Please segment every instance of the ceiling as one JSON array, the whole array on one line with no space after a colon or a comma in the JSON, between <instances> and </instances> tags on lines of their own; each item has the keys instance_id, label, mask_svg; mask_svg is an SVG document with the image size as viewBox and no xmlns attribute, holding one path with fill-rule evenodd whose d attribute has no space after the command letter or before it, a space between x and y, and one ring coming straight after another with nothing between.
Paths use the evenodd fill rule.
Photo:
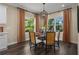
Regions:
<instances>
[{"instance_id":1,"label":"ceiling","mask_svg":"<svg viewBox=\"0 0 79 59\"><path fill-rule=\"evenodd\" d=\"M43 9L43 4L41 3L10 3L8 4L13 6L22 8L33 13L38 13L39 14ZM76 3L46 3L45 6L45 10L50 14L54 12L62 10L68 8L70 8L77 5Z\"/></svg>"}]
</instances>

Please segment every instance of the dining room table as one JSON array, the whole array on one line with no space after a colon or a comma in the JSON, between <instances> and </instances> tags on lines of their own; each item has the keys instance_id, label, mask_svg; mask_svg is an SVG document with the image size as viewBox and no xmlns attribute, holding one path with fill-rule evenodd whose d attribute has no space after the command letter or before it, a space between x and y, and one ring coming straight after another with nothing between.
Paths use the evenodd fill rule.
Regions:
<instances>
[{"instance_id":1,"label":"dining room table","mask_svg":"<svg viewBox=\"0 0 79 59\"><path fill-rule=\"evenodd\" d=\"M35 35L39 38L38 39L42 41L43 42L41 42L44 47L45 43L44 41L46 40L46 33L42 33L41 35ZM56 42L55 46L57 47L61 47L60 46L59 42L60 32L58 32L57 41L54 42Z\"/></svg>"}]
</instances>

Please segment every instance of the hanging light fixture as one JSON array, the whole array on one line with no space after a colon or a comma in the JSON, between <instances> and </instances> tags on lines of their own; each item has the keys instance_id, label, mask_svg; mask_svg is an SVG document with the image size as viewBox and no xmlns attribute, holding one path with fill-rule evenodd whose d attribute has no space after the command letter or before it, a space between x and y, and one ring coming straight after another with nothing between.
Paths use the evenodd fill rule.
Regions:
<instances>
[{"instance_id":1,"label":"hanging light fixture","mask_svg":"<svg viewBox=\"0 0 79 59\"><path fill-rule=\"evenodd\" d=\"M47 11L45 9L45 3L43 3L43 10L40 14L41 16L45 16L48 15Z\"/></svg>"}]
</instances>

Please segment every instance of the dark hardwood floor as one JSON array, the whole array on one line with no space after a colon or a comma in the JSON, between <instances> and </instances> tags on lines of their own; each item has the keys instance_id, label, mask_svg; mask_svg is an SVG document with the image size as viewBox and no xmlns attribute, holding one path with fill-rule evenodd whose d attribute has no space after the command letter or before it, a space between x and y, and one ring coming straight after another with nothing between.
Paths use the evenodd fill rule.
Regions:
<instances>
[{"instance_id":1,"label":"dark hardwood floor","mask_svg":"<svg viewBox=\"0 0 79 59\"><path fill-rule=\"evenodd\" d=\"M23 43L16 44L9 46L7 50L3 51L0 52L0 55L77 55L77 45L75 44L70 44L62 43L61 41L60 46L60 48L56 47L56 51L55 54L53 48L47 50L47 51L43 48L37 48L36 50L33 48L32 47L30 51L29 42L27 40L27 42L23 42Z\"/></svg>"}]
</instances>

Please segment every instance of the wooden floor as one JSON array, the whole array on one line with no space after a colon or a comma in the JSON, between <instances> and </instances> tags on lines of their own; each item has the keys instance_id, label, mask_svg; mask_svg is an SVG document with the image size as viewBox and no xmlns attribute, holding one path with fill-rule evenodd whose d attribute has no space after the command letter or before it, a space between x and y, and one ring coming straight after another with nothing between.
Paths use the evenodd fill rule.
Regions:
<instances>
[{"instance_id":1,"label":"wooden floor","mask_svg":"<svg viewBox=\"0 0 79 59\"><path fill-rule=\"evenodd\" d=\"M56 52L54 54L53 49L54 48L48 49L48 52L47 50L46 52L44 48L39 48L38 50L38 47L35 51L33 47L30 51L29 42L24 42L22 43L9 46L7 50L3 51L0 52L0 55L77 55L77 45L75 44L70 44L60 43L60 48L56 47Z\"/></svg>"}]
</instances>

